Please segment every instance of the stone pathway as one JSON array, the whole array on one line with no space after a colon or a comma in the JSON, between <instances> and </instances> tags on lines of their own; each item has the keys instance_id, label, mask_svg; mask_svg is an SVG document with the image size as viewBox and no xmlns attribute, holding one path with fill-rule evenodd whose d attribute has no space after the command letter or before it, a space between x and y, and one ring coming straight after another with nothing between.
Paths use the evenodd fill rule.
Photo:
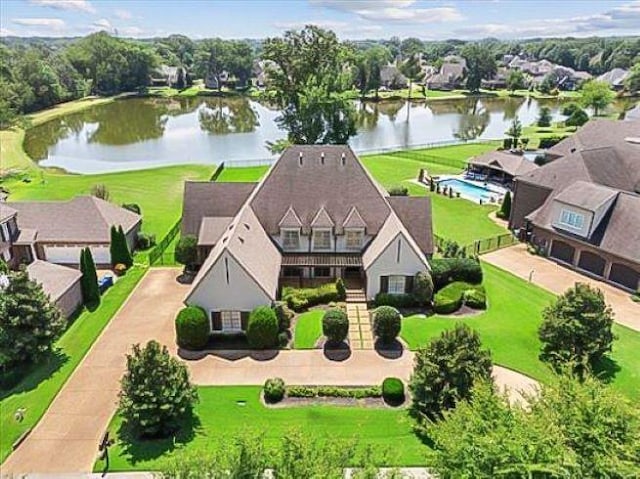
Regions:
<instances>
[{"instance_id":1,"label":"stone pathway","mask_svg":"<svg viewBox=\"0 0 640 479\"><path fill-rule=\"evenodd\" d=\"M366 303L347 303L347 314L349 322L349 343L352 349L356 350L365 349L369 350L373 349L374 343L369 311Z\"/></svg>"}]
</instances>

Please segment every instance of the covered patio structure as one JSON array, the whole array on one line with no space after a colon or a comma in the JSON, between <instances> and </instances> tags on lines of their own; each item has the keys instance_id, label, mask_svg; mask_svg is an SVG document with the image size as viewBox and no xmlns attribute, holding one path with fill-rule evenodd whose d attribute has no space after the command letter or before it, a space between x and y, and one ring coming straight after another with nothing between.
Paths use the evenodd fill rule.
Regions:
<instances>
[{"instance_id":1,"label":"covered patio structure","mask_svg":"<svg viewBox=\"0 0 640 479\"><path fill-rule=\"evenodd\" d=\"M313 287L321 284L333 281L339 277L344 279L348 287L361 288L364 283L364 271L362 265L362 256L358 254L304 253L298 254L285 254L282 258L280 277L280 286Z\"/></svg>"},{"instance_id":2,"label":"covered patio structure","mask_svg":"<svg viewBox=\"0 0 640 479\"><path fill-rule=\"evenodd\" d=\"M471 158L467 166L467 171L466 175L471 179L482 181L493 182L506 186L510 188L512 184L514 177L531 172L539 168L536 164L520 154L503 151L491 151L481 155Z\"/></svg>"}]
</instances>

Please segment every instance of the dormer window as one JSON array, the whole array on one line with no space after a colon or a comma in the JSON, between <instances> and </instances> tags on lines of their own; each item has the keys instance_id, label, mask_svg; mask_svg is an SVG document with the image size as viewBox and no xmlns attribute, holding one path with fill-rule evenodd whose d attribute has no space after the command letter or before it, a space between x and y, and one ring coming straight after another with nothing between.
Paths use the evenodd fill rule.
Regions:
<instances>
[{"instance_id":1,"label":"dormer window","mask_svg":"<svg viewBox=\"0 0 640 479\"><path fill-rule=\"evenodd\" d=\"M349 229L345 230L346 242L346 248L351 249L359 249L362 247L364 232L362 229Z\"/></svg>"},{"instance_id":2,"label":"dormer window","mask_svg":"<svg viewBox=\"0 0 640 479\"><path fill-rule=\"evenodd\" d=\"M313 250L327 250L331 248L331 229L313 229Z\"/></svg>"},{"instance_id":3,"label":"dormer window","mask_svg":"<svg viewBox=\"0 0 640 479\"><path fill-rule=\"evenodd\" d=\"M298 249L300 245L300 233L299 229L283 229L281 233L282 235L282 245L285 250Z\"/></svg>"},{"instance_id":4,"label":"dormer window","mask_svg":"<svg viewBox=\"0 0 640 479\"><path fill-rule=\"evenodd\" d=\"M564 226L579 230L583 229L584 223L584 215L567 209L562 209L559 223Z\"/></svg>"}]
</instances>

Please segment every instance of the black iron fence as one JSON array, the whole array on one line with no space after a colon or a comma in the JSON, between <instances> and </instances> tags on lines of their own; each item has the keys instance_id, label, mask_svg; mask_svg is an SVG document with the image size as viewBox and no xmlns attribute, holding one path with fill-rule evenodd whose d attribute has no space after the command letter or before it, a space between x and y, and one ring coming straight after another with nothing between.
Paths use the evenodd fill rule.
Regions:
<instances>
[{"instance_id":1,"label":"black iron fence","mask_svg":"<svg viewBox=\"0 0 640 479\"><path fill-rule=\"evenodd\" d=\"M458 245L458 251L461 256L470 257L479 256L503 248L516 244L519 242L518 238L511 233L505 233L488 238L476 240L472 243L464 245ZM436 251L442 253L450 246L450 241L435 234L434 236Z\"/></svg>"},{"instance_id":2,"label":"black iron fence","mask_svg":"<svg viewBox=\"0 0 640 479\"><path fill-rule=\"evenodd\" d=\"M173 251L166 251L174 241L180 231L181 225L181 217L177 221L162 239L157 244L149 254L149 265L161 265L174 264Z\"/></svg>"}]
</instances>

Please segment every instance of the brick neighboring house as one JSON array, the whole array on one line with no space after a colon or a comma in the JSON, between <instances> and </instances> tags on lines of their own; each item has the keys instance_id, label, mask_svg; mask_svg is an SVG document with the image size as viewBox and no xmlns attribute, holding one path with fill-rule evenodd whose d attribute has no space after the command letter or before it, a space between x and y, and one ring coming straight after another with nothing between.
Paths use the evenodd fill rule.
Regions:
<instances>
[{"instance_id":1,"label":"brick neighboring house","mask_svg":"<svg viewBox=\"0 0 640 479\"><path fill-rule=\"evenodd\" d=\"M68 201L52 202L0 202L0 257L14 270L24 263L31 279L41 284L44 290L60 308L66 316L70 316L82 302L79 280L81 276L79 270L62 265L78 266L81 248L89 247L97 265L110 265L110 230L112 225L123 227L130 250L134 250L142 219L139 215L113 204L91 196L78 196Z\"/></svg>"},{"instance_id":2,"label":"brick neighboring house","mask_svg":"<svg viewBox=\"0 0 640 479\"><path fill-rule=\"evenodd\" d=\"M600 119L590 121L574 134L551 148L548 153L555 160L534 171L515 178L514 194L509 227L520 231L520 236L543 249L550 258L597 278L606 280L627 290L636 291L640 286L640 121L617 121Z\"/></svg>"},{"instance_id":3,"label":"brick neighboring house","mask_svg":"<svg viewBox=\"0 0 640 479\"><path fill-rule=\"evenodd\" d=\"M332 281L339 276L363 288L368 299L372 299L379 292L399 294L411 291L413 279L416 273L429 270L428 258L433 252L431 205L428 197L391 197L374 180L348 146L293 146L287 149L259 183L188 182L185 187L182 233L195 235L198 239L202 266L185 301L188 305L198 305L210 314L211 328L213 332L232 332L244 330L249 311L260 305L270 304L278 298L282 285L306 286Z\"/></svg>"}]
</instances>

